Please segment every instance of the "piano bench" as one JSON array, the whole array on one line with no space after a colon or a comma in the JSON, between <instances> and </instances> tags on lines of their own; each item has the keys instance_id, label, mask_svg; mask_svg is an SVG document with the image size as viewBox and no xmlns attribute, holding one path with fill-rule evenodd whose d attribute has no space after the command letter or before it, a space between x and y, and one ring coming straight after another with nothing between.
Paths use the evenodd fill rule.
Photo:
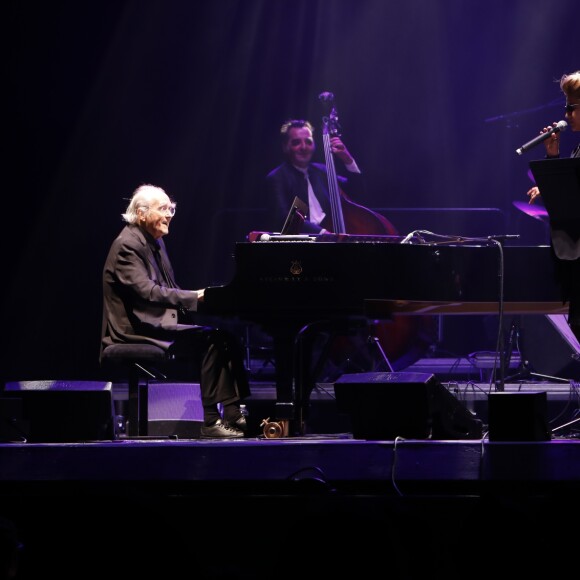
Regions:
<instances>
[{"instance_id":1,"label":"piano bench","mask_svg":"<svg viewBox=\"0 0 580 580\"><path fill-rule=\"evenodd\" d=\"M128 388L128 424L127 435L132 436L147 435L147 409L145 404L139 404L147 398L142 396L147 389L149 380L162 380L167 378L164 372L168 364L172 364L173 358L169 357L164 349L151 344L116 344L105 347L101 356L101 366L107 370L120 370L127 380Z\"/></svg>"}]
</instances>

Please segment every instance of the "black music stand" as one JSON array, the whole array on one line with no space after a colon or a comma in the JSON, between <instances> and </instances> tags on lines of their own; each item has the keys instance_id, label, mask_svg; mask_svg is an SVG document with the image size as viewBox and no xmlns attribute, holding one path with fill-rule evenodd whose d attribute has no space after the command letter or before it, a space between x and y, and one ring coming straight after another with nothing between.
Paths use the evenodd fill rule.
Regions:
<instances>
[{"instance_id":1,"label":"black music stand","mask_svg":"<svg viewBox=\"0 0 580 580\"><path fill-rule=\"evenodd\" d=\"M529 165L541 194L543 202L548 214L551 231L562 230L574 241L580 240L580 158L560 158L530 161ZM564 425L568 427L580 421L580 417ZM564 427L560 426L553 431Z\"/></svg>"},{"instance_id":2,"label":"black music stand","mask_svg":"<svg viewBox=\"0 0 580 580\"><path fill-rule=\"evenodd\" d=\"M308 207L297 195L293 201L282 228L281 235L296 235L301 233L304 222L308 213Z\"/></svg>"},{"instance_id":3,"label":"black music stand","mask_svg":"<svg viewBox=\"0 0 580 580\"><path fill-rule=\"evenodd\" d=\"M558 248L554 244L554 232L559 231L569 238L569 245L577 244L580 237L580 158L532 160L529 165L541 194L549 219L551 240L554 247L554 259L558 260Z\"/></svg>"},{"instance_id":4,"label":"black music stand","mask_svg":"<svg viewBox=\"0 0 580 580\"><path fill-rule=\"evenodd\" d=\"M580 223L580 158L561 158L557 159L547 159L531 161L529 165L540 192L552 227L561 227L565 229L569 227L577 228Z\"/></svg>"}]
</instances>

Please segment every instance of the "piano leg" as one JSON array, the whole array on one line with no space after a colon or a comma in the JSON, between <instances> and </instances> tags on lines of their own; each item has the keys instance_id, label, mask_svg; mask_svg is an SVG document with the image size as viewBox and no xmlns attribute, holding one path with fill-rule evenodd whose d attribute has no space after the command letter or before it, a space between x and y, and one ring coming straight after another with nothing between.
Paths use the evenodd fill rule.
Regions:
<instances>
[{"instance_id":1,"label":"piano leg","mask_svg":"<svg viewBox=\"0 0 580 580\"><path fill-rule=\"evenodd\" d=\"M305 430L305 422L307 418L311 392L314 388L314 382L316 373L313 372L313 363L314 343L317 333L312 334L310 326L306 326L301 329L296 338L296 351L294 372L295 378L296 427L298 434L303 435Z\"/></svg>"},{"instance_id":2,"label":"piano leg","mask_svg":"<svg viewBox=\"0 0 580 580\"><path fill-rule=\"evenodd\" d=\"M295 333L291 332L283 332L278 330L272 333L275 363L276 391L276 419L281 420L294 420L294 415L294 339Z\"/></svg>"},{"instance_id":3,"label":"piano leg","mask_svg":"<svg viewBox=\"0 0 580 580\"><path fill-rule=\"evenodd\" d=\"M309 325L304 327L272 332L275 359L276 375L276 419L280 421L289 421L288 435L304 435L304 422L309 401L309 396L313 387L311 374L313 342L314 337L311 333Z\"/></svg>"}]
</instances>

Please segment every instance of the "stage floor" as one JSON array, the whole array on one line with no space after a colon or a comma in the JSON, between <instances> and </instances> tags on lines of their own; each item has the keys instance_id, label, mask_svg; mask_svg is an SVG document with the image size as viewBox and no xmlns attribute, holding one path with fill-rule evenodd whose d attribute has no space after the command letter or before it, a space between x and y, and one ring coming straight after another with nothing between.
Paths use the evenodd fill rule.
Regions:
<instances>
[{"instance_id":1,"label":"stage floor","mask_svg":"<svg viewBox=\"0 0 580 580\"><path fill-rule=\"evenodd\" d=\"M15 523L24 546L20 579L33 580L45 575L69 579L100 575L109 579L191 577L206 579L318 578L375 576L379 568L386 577L399 579L442 578L449 579L490 578L499 570L515 577L535 577L541 568L561 577L577 573L577 535L580 518L580 440L559 438L540 442L490 442L486 440L355 440L348 433L274 439L254 438L233 441L162 439L120 440L80 443L13 443L0 445L0 516Z\"/></svg>"},{"instance_id":2,"label":"stage floor","mask_svg":"<svg viewBox=\"0 0 580 580\"><path fill-rule=\"evenodd\" d=\"M491 442L487 440L417 440L407 439L372 441L353 439L349 434L271 439L261 437L232 440L184 440L168 438L150 438L78 443L12 443L0 445L0 486L12 493L34 490L45 492L52 488L72 486L101 487L103 483L120 490L127 485L165 493L174 486L175 490L203 488L209 483L213 489L233 487L255 491L290 492L309 486L355 493L446 495L480 495L492 492L510 492L524 485L527 492L549 494L580 486L580 439L560 438L537 442Z\"/></svg>"},{"instance_id":3,"label":"stage floor","mask_svg":"<svg viewBox=\"0 0 580 580\"><path fill-rule=\"evenodd\" d=\"M270 382L252 384L252 396L247 402L254 433L241 440L206 440L169 434L182 421L157 421L156 429L169 430L167 435L132 438L120 433L113 439L54 443L8 442L0 444L0 516L16 524L23 546L20 580L52 575L63 579L100 575L112 579L191 576L203 579L324 578L374 576L378 568L384 576L397 579L442 578L489 578L499 570L510 575L535 577L540 567L559 577L577 574L577 537L580 514L580 425L572 423L579 410L576 383L521 383L505 385L505 393L546 393L548 423L554 431L548 440L490 441L486 430L481 438L457 439L404 438L366 439L353 437L348 418L338 409L331 384L319 384L312 395L307 430L303 436L267 438L256 427L275 410L275 388ZM490 388L486 383L454 382L443 384L461 405L486 423ZM126 385L114 385L114 406L121 414L126 406ZM180 394L195 392L195 384L173 391ZM516 425L523 419L516 414L507 418ZM166 412L166 405L153 410Z\"/></svg>"}]
</instances>

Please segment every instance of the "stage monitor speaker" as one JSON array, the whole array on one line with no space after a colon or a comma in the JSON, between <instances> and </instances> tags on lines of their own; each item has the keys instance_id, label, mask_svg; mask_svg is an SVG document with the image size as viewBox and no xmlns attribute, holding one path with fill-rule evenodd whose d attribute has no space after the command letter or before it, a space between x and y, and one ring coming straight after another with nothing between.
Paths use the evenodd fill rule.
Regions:
<instances>
[{"instance_id":1,"label":"stage monitor speaker","mask_svg":"<svg viewBox=\"0 0 580 580\"><path fill-rule=\"evenodd\" d=\"M551 439L551 432L548 427L547 414L547 395L546 391L534 392L517 391L519 392L500 392L490 393L488 399L488 415L489 441L545 441Z\"/></svg>"},{"instance_id":2,"label":"stage monitor speaker","mask_svg":"<svg viewBox=\"0 0 580 580\"><path fill-rule=\"evenodd\" d=\"M199 438L203 423L203 408L201 400L201 392L199 383L177 383L149 382L146 388L147 422L147 435L158 436L175 436L181 438Z\"/></svg>"},{"instance_id":3,"label":"stage monitor speaker","mask_svg":"<svg viewBox=\"0 0 580 580\"><path fill-rule=\"evenodd\" d=\"M401 372L343 374L334 384L334 388L339 410L350 415L353 437L359 439L394 439L398 437L418 439L476 439L482 437L482 422L439 382L435 375L427 373Z\"/></svg>"},{"instance_id":4,"label":"stage monitor speaker","mask_svg":"<svg viewBox=\"0 0 580 580\"><path fill-rule=\"evenodd\" d=\"M50 443L107 440L113 440L116 436L114 422L114 407L112 393L112 382L44 380L46 381L35 381L7 382L2 394L3 406L14 409L16 415L10 418L10 434L4 424L3 440L31 442L45 442Z\"/></svg>"}]
</instances>

